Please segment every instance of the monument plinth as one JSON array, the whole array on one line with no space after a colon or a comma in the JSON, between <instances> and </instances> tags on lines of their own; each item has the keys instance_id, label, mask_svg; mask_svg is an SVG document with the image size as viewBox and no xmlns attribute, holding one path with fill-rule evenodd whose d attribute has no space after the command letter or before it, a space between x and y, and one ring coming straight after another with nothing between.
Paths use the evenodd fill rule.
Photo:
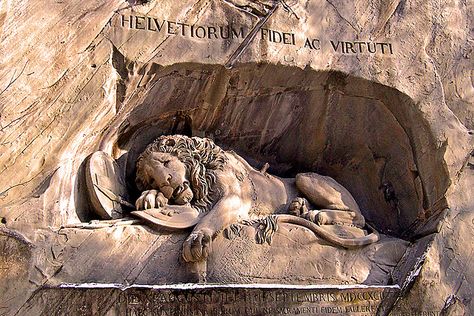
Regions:
<instances>
[{"instance_id":1,"label":"monument plinth","mask_svg":"<svg viewBox=\"0 0 474 316\"><path fill-rule=\"evenodd\" d=\"M112 285L81 284L81 285L65 284L58 288L45 288L35 294L30 302L23 306L20 312L27 314L36 314L49 313L53 315L66 312L81 315L99 314L120 315L245 315L253 316L258 315L374 315L378 312L383 313L384 308L381 304L385 296L398 292L398 287L390 286L336 286L332 287L324 286L301 286L263 285L246 286L229 284L225 285L200 285L178 284L171 286L142 286L120 287Z\"/></svg>"}]
</instances>

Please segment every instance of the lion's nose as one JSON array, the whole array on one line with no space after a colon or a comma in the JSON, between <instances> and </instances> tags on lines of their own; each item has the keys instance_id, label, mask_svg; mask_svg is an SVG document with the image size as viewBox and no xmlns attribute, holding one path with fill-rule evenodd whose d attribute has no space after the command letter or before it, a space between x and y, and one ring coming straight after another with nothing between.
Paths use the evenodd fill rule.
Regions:
<instances>
[{"instance_id":1,"label":"lion's nose","mask_svg":"<svg viewBox=\"0 0 474 316\"><path fill-rule=\"evenodd\" d=\"M174 190L171 186L167 185L162 187L161 186L160 190L166 198L170 199L172 197Z\"/></svg>"},{"instance_id":2,"label":"lion's nose","mask_svg":"<svg viewBox=\"0 0 474 316\"><path fill-rule=\"evenodd\" d=\"M160 177L159 186L160 187L164 187L169 186L171 185L171 181L172 177L171 175L163 175Z\"/></svg>"}]
</instances>

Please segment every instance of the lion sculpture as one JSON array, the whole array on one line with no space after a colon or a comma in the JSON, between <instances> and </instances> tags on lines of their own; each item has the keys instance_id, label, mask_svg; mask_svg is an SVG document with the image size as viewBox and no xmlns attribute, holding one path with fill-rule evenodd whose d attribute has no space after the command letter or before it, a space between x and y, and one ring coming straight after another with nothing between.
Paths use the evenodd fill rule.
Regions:
<instances>
[{"instance_id":1,"label":"lion sculpture","mask_svg":"<svg viewBox=\"0 0 474 316\"><path fill-rule=\"evenodd\" d=\"M178 135L160 137L148 146L137 160L136 183L138 188L142 193L136 201L137 215L146 218L157 214L171 216L182 213L195 214L194 219L177 228L195 227L183 245L183 257L185 261L190 262L205 260L209 254L212 241L217 234L233 224L260 218L274 214L279 222L286 222L306 227L322 238L336 246L351 248L363 246L377 241L379 237L375 231L362 237L354 238L342 238L324 229L322 225L330 225L334 224L355 226L362 229L366 224L357 204L349 192L332 178L312 173L297 174L295 178L281 178L253 168L241 157L234 152L221 150L211 139Z\"/></svg>"}]
</instances>

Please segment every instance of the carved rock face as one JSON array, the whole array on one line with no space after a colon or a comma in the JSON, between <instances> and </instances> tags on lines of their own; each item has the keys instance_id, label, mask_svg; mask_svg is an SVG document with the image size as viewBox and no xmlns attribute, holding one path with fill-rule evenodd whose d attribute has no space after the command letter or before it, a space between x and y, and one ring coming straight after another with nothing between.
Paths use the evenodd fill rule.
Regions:
<instances>
[{"instance_id":1,"label":"carved rock face","mask_svg":"<svg viewBox=\"0 0 474 316\"><path fill-rule=\"evenodd\" d=\"M266 13L273 1L170 1L148 1L143 7L136 1L109 0L100 5L94 0L46 5L39 0L30 0L0 5L0 64L0 122L0 213L5 227L26 236L36 246L28 272L17 276L14 264L3 264L0 273L15 276L0 281L5 304L21 306L29 297L14 282L21 279L31 292L46 282L83 282L166 283L170 280L187 281L175 258L170 257L187 236L156 235L143 228L132 227L90 231L65 229L58 235L57 227L90 219L88 200L81 193L86 185L81 179L84 159L98 148L108 153L125 169L128 183L134 182L136 156L158 135L176 133L211 137L219 144L231 148L255 164L268 162L273 173L291 176L300 171L316 171L334 178L351 192L369 222L386 233L398 236L410 229L412 245L391 276L405 290L407 313L439 312L451 297L461 298L451 306L466 304L466 314L473 314L472 286L474 279L472 260L474 159L473 151L474 97L472 82L472 15L467 1L393 1L371 0L341 1L282 1L280 6L230 70L223 67L245 37L257 22L259 12ZM334 253L324 245L314 251L321 255L302 283L328 283L326 279L311 279L325 262L344 263L336 268L348 276L330 275L330 282L375 282L360 276L367 265L353 265L352 253ZM242 269L237 282L249 275L259 282L264 271L270 279L278 268L283 278L291 279L273 249L252 269L240 261L248 242L235 243L234 260L226 253L220 258ZM295 261L307 258L308 248L297 243L281 247L281 258L289 260L287 254L291 249ZM369 258L377 265L387 257L376 243ZM379 270L385 277L397 263L395 259ZM394 186L390 195L378 188L388 180ZM379 42L376 53L368 52L370 39ZM222 272L214 272L216 282L228 280ZM295 35L295 40L285 44L285 34ZM409 278L418 276L411 292ZM275 262L274 270L267 269L267 262ZM177 196L176 204L187 200Z\"/></svg>"}]
</instances>

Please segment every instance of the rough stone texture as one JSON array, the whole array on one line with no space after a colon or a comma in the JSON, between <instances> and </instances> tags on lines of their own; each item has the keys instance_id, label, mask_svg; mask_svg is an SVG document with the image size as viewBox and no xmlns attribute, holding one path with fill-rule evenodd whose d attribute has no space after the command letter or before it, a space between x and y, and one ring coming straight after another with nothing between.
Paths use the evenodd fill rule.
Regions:
<instances>
[{"instance_id":1,"label":"rough stone texture","mask_svg":"<svg viewBox=\"0 0 474 316\"><path fill-rule=\"evenodd\" d=\"M288 1L291 11L280 6L264 26L269 29L295 33L296 45L275 44L257 36L231 70L223 67L243 39L228 41L218 39L206 40L121 27L120 14L152 17L201 25L238 25L250 30L258 18L228 1L150 1L143 5L120 1L50 2L27 0L0 3L0 197L2 277L0 312L15 313L37 287L50 282L66 282L74 276L80 282L99 279L109 282L124 280L124 275L143 275L148 282L162 282L151 270L121 269L127 262L121 253L147 257L160 254L159 249L177 249L185 236L160 237L146 228L121 228L98 232L77 230L57 232L59 226L92 218L83 195L83 161L98 148L116 157L130 179L135 157L151 139L163 133L186 132L211 137L221 146L235 150L258 167L269 161L273 173L292 176L299 171L315 171L333 177L353 194L367 220L383 233L411 240L412 245L393 273L393 281L401 286L402 297L391 297L396 311L445 311L454 315L472 313L472 254L473 222L473 135L474 121L472 71L472 4L465 1L380 0L336 1ZM334 51L329 40L391 42L394 54L341 54ZM385 180L392 182L398 197L400 215L385 201L379 186ZM311 50L304 47L306 37L320 39L321 50ZM135 247L134 240L140 237L146 249ZM116 265L105 258L125 260ZM115 268L102 275L104 266ZM93 256L103 253L104 262ZM343 282L346 272L336 276ZM352 283L360 283L364 278L357 277Z\"/></svg>"}]
</instances>

